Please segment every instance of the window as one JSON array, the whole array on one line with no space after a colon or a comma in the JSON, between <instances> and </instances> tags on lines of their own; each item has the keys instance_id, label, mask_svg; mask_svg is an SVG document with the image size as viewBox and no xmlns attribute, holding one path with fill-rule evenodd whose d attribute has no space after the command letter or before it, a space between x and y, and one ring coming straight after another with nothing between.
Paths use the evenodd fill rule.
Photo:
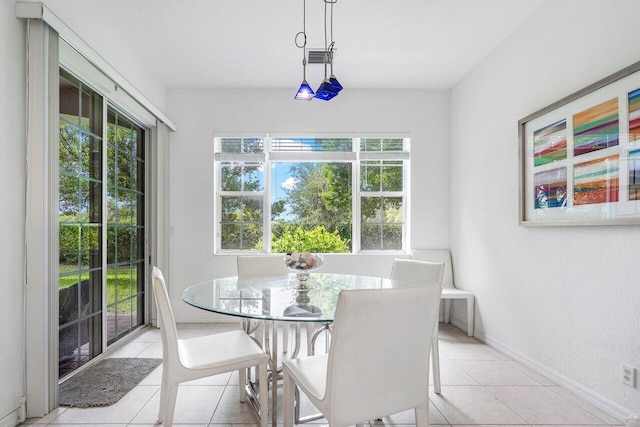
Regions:
<instances>
[{"instance_id":1,"label":"window","mask_svg":"<svg viewBox=\"0 0 640 427\"><path fill-rule=\"evenodd\" d=\"M402 251L406 249L409 142L408 138L303 138L281 137L215 137L215 168L217 188L216 207L216 247L218 252L232 252L247 251L280 253L295 250L307 250L322 253L347 253L369 251Z\"/></svg>"}]
</instances>

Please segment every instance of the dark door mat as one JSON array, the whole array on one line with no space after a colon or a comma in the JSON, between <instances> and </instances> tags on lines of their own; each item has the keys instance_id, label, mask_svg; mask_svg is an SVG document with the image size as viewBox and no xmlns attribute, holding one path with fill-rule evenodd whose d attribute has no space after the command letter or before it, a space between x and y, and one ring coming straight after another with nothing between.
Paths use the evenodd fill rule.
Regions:
<instances>
[{"instance_id":1,"label":"dark door mat","mask_svg":"<svg viewBox=\"0 0 640 427\"><path fill-rule=\"evenodd\" d=\"M73 376L59 385L59 405L82 408L108 406L116 402L132 389L158 366L162 363L162 359L156 358L107 358Z\"/></svg>"}]
</instances>

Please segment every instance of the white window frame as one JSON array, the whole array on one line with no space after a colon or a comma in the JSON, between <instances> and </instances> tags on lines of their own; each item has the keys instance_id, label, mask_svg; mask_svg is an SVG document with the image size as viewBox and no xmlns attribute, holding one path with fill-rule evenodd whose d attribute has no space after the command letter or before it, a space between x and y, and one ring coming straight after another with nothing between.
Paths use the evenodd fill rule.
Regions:
<instances>
[{"instance_id":1,"label":"white window frame","mask_svg":"<svg viewBox=\"0 0 640 427\"><path fill-rule=\"evenodd\" d=\"M403 135L391 135L387 134L377 135L357 136L337 134L291 134L287 133L269 134L234 134L214 135L214 180L215 184L214 213L214 253L228 255L254 253L271 253L271 239L267 238L271 233L271 165L276 162L331 162L352 164L352 219L351 254L377 253L384 254L405 254L410 252L410 197L410 137ZM222 192L221 186L222 170L221 166L222 162L264 163L264 187L262 191L250 192L255 196L261 196L263 200L263 249L259 251L246 249L221 249L221 227L222 205L221 200L222 196L246 195L245 192ZM362 250L360 237L361 227L361 201L364 193L370 196L403 197L402 250ZM394 161L401 160L403 164L403 190L391 192L363 192L360 188L360 163L366 160L381 160ZM352 140L352 152L278 151L272 150L272 141L280 138L309 138L328 139L347 138ZM227 138L262 139L264 143L264 153L221 153L221 140ZM360 151L361 140L366 138L373 139L403 139L403 151L390 151L370 152Z\"/></svg>"}]
</instances>

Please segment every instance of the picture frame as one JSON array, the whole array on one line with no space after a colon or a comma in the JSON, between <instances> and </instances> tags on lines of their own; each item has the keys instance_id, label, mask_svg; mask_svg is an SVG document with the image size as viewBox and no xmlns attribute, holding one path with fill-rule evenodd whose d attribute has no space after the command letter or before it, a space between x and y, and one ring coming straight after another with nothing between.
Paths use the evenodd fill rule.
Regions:
<instances>
[{"instance_id":1,"label":"picture frame","mask_svg":"<svg viewBox=\"0 0 640 427\"><path fill-rule=\"evenodd\" d=\"M523 226L635 225L640 224L640 61L523 118L518 123L519 145L519 224Z\"/></svg>"}]
</instances>

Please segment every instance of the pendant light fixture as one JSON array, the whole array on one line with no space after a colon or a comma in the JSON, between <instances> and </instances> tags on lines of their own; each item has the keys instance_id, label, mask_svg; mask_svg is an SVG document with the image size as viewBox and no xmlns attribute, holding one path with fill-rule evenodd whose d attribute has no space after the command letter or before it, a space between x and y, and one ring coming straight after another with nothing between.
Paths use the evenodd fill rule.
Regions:
<instances>
[{"instance_id":1,"label":"pendant light fixture","mask_svg":"<svg viewBox=\"0 0 640 427\"><path fill-rule=\"evenodd\" d=\"M330 30L331 42L328 51L330 67L331 74L329 79L336 92L340 92L343 88L335 76L333 72L333 57L335 42L333 36L333 6L338 0L334 0L330 2ZM326 14L326 0L325 1L325 16ZM326 15L325 17L325 25L326 23ZM326 33L326 26L325 31Z\"/></svg>"},{"instance_id":2,"label":"pendant light fixture","mask_svg":"<svg viewBox=\"0 0 640 427\"><path fill-rule=\"evenodd\" d=\"M303 80L295 96L295 100L301 100L308 101L312 100L315 94L313 90L310 86L306 80L306 60L307 59L303 58Z\"/></svg>"},{"instance_id":3,"label":"pendant light fixture","mask_svg":"<svg viewBox=\"0 0 640 427\"><path fill-rule=\"evenodd\" d=\"M328 101L338 95L338 91L334 88L330 81L327 77L327 64L329 61L329 56L325 49L324 60L323 58L324 68L324 79L317 90L315 96L315 98L326 101Z\"/></svg>"},{"instance_id":4,"label":"pendant light fixture","mask_svg":"<svg viewBox=\"0 0 640 427\"><path fill-rule=\"evenodd\" d=\"M333 51L331 51L330 54L330 62L331 72L330 77L329 79L331 84L337 92L340 92L343 88L343 87L339 82L335 76L333 72Z\"/></svg>"},{"instance_id":5,"label":"pendant light fixture","mask_svg":"<svg viewBox=\"0 0 640 427\"><path fill-rule=\"evenodd\" d=\"M305 50L307 38L306 37L306 0L303 0L303 31L296 34L295 42L297 47L302 49L303 55L302 63L303 65L303 80L294 98L294 99L299 100L308 101L312 100L315 94L314 92L306 80L306 65L307 63ZM302 35L302 43L299 43L298 38Z\"/></svg>"},{"instance_id":6,"label":"pendant light fixture","mask_svg":"<svg viewBox=\"0 0 640 427\"><path fill-rule=\"evenodd\" d=\"M338 0L323 0L324 4L324 45L323 58L322 62L324 66L324 79L315 93L313 91L306 80L306 68L307 62L305 49L307 40L306 33L306 0L303 0L303 31L296 34L295 42L297 47L303 49L303 81L294 98L294 99L308 101L314 98L326 101L333 99L343 88L333 73L333 68L334 48L335 42L333 39L333 6ZM328 38L327 23L329 15L331 43L328 43ZM329 66L331 74L327 77L327 66Z\"/></svg>"}]
</instances>

